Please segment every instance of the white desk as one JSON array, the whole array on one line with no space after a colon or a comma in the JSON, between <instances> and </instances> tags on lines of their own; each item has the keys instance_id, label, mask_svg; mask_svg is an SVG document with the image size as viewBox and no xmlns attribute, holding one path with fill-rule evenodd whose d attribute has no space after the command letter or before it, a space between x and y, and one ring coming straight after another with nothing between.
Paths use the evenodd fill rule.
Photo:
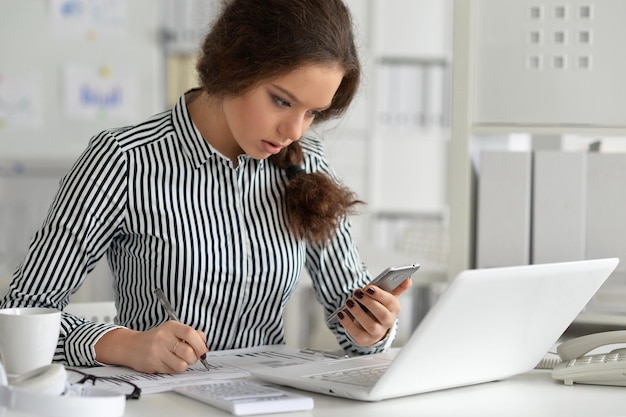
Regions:
<instances>
[{"instance_id":1,"label":"white desk","mask_svg":"<svg viewBox=\"0 0 626 417\"><path fill-rule=\"evenodd\" d=\"M284 417L323 416L366 417L435 417L439 416L488 417L613 417L626 416L626 387L608 387L584 385L566 386L552 379L548 371L534 371L507 380L383 401L374 403L356 401L315 394L309 394L314 398L315 406L314 410L306 412L274 414ZM172 392L157 394L145 395L138 401L127 401L125 417L143 417L232 416L230 414ZM26 417L26 414L10 411L3 417Z\"/></svg>"},{"instance_id":2,"label":"white desk","mask_svg":"<svg viewBox=\"0 0 626 417\"><path fill-rule=\"evenodd\" d=\"M501 381L373 403L342 399L323 395L309 394L314 397L315 407L311 412L288 413L276 414L283 417L298 416L388 417L417 416L434 417L438 416L523 417L545 416L556 417L581 417L626 416L626 387L608 387L584 385L566 386L550 377L549 371L533 371L533 372ZM139 401L127 401L125 416L131 417L148 416L230 416L230 414L173 393L164 393L143 396Z\"/></svg>"}]
</instances>

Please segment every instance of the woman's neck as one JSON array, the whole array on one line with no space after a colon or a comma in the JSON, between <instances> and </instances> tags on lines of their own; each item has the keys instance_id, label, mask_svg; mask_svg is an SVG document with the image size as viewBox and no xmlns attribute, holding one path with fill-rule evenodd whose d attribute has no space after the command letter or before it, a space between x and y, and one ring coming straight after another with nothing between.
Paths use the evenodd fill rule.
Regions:
<instances>
[{"instance_id":1,"label":"woman's neck","mask_svg":"<svg viewBox=\"0 0 626 417\"><path fill-rule=\"evenodd\" d=\"M237 156L243 152L235 140L225 119L220 99L209 96L205 91L197 90L187 94L186 101L189 113L194 124L204 139L222 154L230 159L236 167L237 164Z\"/></svg>"}]
</instances>

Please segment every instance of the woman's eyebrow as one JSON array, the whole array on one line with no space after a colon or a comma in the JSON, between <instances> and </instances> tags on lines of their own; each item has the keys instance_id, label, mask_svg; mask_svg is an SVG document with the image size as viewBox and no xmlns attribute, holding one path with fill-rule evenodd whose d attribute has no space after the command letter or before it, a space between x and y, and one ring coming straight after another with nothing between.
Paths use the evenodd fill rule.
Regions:
<instances>
[{"instance_id":1,"label":"woman's eyebrow","mask_svg":"<svg viewBox=\"0 0 626 417\"><path fill-rule=\"evenodd\" d=\"M301 105L302 103L299 99L288 90L280 86L275 84L271 84L273 87L279 90L284 94L287 96L290 101ZM332 105L330 104L327 105L319 108L311 109L317 111L322 111L327 110Z\"/></svg>"}]
</instances>

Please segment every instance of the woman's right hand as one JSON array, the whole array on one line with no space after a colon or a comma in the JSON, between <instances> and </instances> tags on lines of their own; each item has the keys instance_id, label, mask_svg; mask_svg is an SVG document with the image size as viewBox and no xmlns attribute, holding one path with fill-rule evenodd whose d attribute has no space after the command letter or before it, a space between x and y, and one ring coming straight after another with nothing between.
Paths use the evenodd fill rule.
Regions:
<instances>
[{"instance_id":1,"label":"woman's right hand","mask_svg":"<svg viewBox=\"0 0 626 417\"><path fill-rule=\"evenodd\" d=\"M170 374L182 372L195 363L209 351L205 343L206 337L202 331L196 330L182 323L174 321L168 321L155 328L145 331L137 331L124 328L119 328L108 332L99 339L95 346L97 361L104 364L125 366L146 373L161 373Z\"/></svg>"}]
</instances>

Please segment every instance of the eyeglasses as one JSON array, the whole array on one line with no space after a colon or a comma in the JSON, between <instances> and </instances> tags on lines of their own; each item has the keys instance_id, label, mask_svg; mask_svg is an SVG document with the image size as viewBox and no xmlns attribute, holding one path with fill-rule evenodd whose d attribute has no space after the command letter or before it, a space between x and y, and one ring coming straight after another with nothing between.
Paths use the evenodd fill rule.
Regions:
<instances>
[{"instance_id":1,"label":"eyeglasses","mask_svg":"<svg viewBox=\"0 0 626 417\"><path fill-rule=\"evenodd\" d=\"M106 388L118 392L125 395L126 399L139 399L141 395L141 388L134 384L121 378L111 377L104 377L88 374L76 369L70 368L66 368L68 375L68 379L72 385L91 383L92 387Z\"/></svg>"}]
</instances>

